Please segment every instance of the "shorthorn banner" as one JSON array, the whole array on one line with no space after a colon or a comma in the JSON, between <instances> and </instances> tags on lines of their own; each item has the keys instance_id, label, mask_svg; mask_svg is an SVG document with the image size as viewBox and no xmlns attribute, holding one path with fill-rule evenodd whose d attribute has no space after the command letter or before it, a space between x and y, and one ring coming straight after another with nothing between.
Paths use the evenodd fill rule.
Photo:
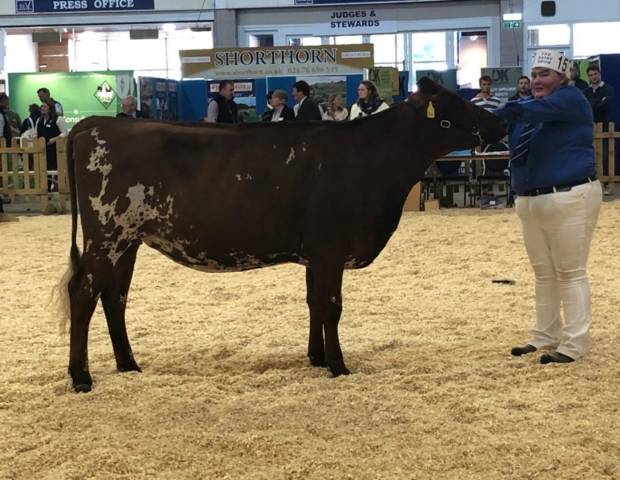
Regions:
<instances>
[{"instance_id":1,"label":"shorthorn banner","mask_svg":"<svg viewBox=\"0 0 620 480\"><path fill-rule=\"evenodd\" d=\"M228 48L204 50L186 50L180 51L183 78L225 79L244 78L255 78L279 76L332 75L359 73L365 68L371 68L374 63L374 50L372 44L360 44L356 45L331 45L253 48Z\"/></svg>"}]
</instances>

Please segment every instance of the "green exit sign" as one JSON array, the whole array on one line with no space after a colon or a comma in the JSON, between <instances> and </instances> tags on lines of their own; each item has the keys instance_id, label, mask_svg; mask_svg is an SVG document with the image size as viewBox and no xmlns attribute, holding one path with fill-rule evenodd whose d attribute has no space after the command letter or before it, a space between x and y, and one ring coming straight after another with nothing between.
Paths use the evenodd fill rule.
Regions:
<instances>
[{"instance_id":1,"label":"green exit sign","mask_svg":"<svg viewBox=\"0 0 620 480\"><path fill-rule=\"evenodd\" d=\"M503 27L507 29L517 29L522 27L522 25L521 21L515 21L504 21L503 23Z\"/></svg>"}]
</instances>

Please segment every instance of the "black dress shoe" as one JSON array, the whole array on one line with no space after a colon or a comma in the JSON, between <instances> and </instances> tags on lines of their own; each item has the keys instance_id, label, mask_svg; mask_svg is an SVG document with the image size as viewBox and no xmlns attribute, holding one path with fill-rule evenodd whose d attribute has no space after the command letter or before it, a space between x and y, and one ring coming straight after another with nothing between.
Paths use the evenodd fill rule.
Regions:
<instances>
[{"instance_id":1,"label":"black dress shoe","mask_svg":"<svg viewBox=\"0 0 620 480\"><path fill-rule=\"evenodd\" d=\"M511 355L516 356L520 356L538 351L536 347L530 344L526 344L528 345L522 346L513 347L511 351Z\"/></svg>"},{"instance_id":2,"label":"black dress shoe","mask_svg":"<svg viewBox=\"0 0 620 480\"><path fill-rule=\"evenodd\" d=\"M542 355L540 359L540 364L557 363L570 363L575 361L574 359L568 356L558 352L554 352Z\"/></svg>"}]
</instances>

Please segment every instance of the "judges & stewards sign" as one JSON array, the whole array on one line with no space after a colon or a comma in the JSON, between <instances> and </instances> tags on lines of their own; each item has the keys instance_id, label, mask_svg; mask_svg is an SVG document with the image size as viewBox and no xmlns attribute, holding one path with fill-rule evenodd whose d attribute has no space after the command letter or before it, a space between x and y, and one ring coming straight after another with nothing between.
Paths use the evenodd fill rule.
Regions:
<instances>
[{"instance_id":1,"label":"judges & stewards sign","mask_svg":"<svg viewBox=\"0 0 620 480\"><path fill-rule=\"evenodd\" d=\"M372 44L359 44L355 45L336 45L289 47L241 48L198 50L180 50L183 77L218 79L255 78L270 76L330 75L354 73L360 73L363 69L372 67L374 63L374 50Z\"/></svg>"},{"instance_id":2,"label":"judges & stewards sign","mask_svg":"<svg viewBox=\"0 0 620 480\"><path fill-rule=\"evenodd\" d=\"M116 11L154 10L154 0L16 0L16 14L31 13L62 13L83 12Z\"/></svg>"}]
</instances>

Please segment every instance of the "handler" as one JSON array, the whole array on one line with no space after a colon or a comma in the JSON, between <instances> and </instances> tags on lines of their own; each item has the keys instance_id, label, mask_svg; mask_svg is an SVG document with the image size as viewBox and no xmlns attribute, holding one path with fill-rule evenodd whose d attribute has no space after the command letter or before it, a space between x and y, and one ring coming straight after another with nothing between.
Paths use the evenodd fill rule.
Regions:
<instances>
[{"instance_id":1,"label":"handler","mask_svg":"<svg viewBox=\"0 0 620 480\"><path fill-rule=\"evenodd\" d=\"M512 188L517 194L516 211L522 223L524 242L536 279L536 319L529 344L512 348L512 355L519 356L534 352L541 347L553 347L555 351L540 356L540 363L570 363L590 350L591 297L586 268L591 240L602 201L602 187L595 177L592 110L584 95L575 87L568 85L571 63L561 52L539 49L535 54L531 75L533 100L509 103L495 113L512 124L509 133L511 154Z\"/></svg>"}]
</instances>

